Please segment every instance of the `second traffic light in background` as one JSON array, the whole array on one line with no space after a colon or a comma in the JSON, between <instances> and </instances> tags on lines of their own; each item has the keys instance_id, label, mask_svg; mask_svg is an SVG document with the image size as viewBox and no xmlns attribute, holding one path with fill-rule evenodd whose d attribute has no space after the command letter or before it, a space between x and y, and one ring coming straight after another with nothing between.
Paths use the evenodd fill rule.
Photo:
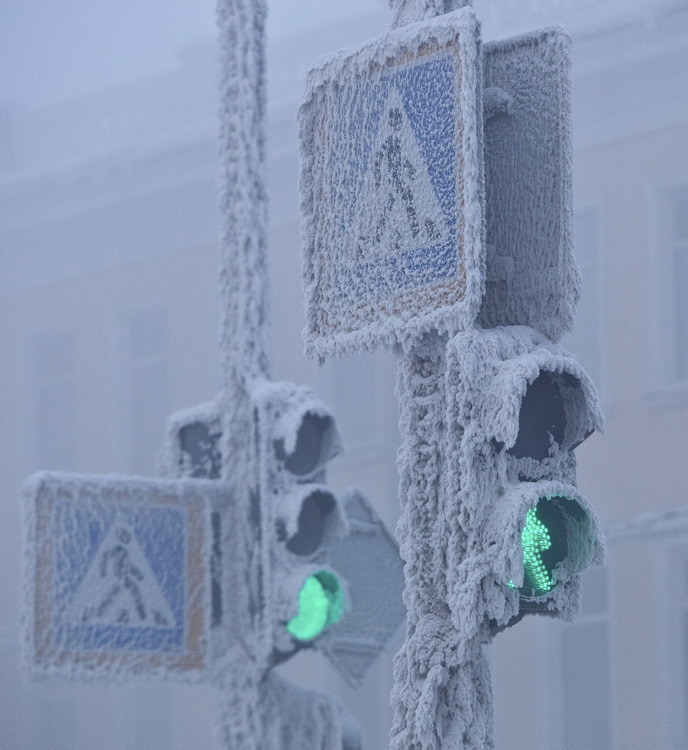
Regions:
<instances>
[{"instance_id":1,"label":"second traffic light in background","mask_svg":"<svg viewBox=\"0 0 688 750\"><path fill-rule=\"evenodd\" d=\"M341 451L341 438L333 416L322 402L315 400L306 388L284 383L266 383L255 392L256 423L260 460L260 494L263 505L270 508L271 525L263 531L271 541L266 547L271 573L266 599L271 603L273 657L278 660L305 646L310 645L330 627L341 620L345 610L345 593L343 581L338 573L327 566L326 555L328 544L346 532L346 518L339 500L324 483L326 464Z\"/></svg>"}]
</instances>

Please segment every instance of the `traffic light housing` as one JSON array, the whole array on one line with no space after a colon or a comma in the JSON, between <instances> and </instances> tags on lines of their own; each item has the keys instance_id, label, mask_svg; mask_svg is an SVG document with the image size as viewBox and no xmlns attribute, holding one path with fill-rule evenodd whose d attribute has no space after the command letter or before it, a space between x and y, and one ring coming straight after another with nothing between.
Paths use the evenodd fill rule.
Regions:
<instances>
[{"instance_id":1,"label":"traffic light housing","mask_svg":"<svg viewBox=\"0 0 688 750\"><path fill-rule=\"evenodd\" d=\"M448 462L448 507L456 508L449 547L450 606L455 623L459 628L484 629L486 638L530 612L549 614L571 620L579 608L581 571L589 565L603 563L605 545L597 515L576 487L575 448L594 431L604 429L594 386L573 356L528 326L509 326L462 332L449 341L447 352L448 456L458 456Z\"/></svg>"},{"instance_id":2,"label":"traffic light housing","mask_svg":"<svg viewBox=\"0 0 688 750\"><path fill-rule=\"evenodd\" d=\"M254 396L260 462L259 491L263 513L268 517L269 561L271 573L267 582L266 599L270 613L273 661L279 662L301 648L312 646L330 627L341 620L346 606L345 585L341 576L327 565L327 548L332 541L347 533L346 517L339 499L324 483L326 464L341 451L341 437L333 415L323 403L313 398L308 389L290 384L266 382L257 389Z\"/></svg>"},{"instance_id":3,"label":"traffic light housing","mask_svg":"<svg viewBox=\"0 0 688 750\"><path fill-rule=\"evenodd\" d=\"M351 687L356 688L406 616L402 595L404 583L403 566L395 539L378 516L371 501L358 488L348 488L337 498L325 484L325 467L342 449L341 437L331 411L304 387L263 381L252 393L251 437L257 458L252 481L250 530L256 537L255 561L261 560L262 574L275 582L255 583L252 598L256 602L259 591L271 591L276 611L263 618L268 600L252 605L257 609L261 642L271 642L260 648L268 663L277 663L301 648L317 646ZM221 395L214 400L170 415L158 465L163 476L220 479L225 465ZM231 646L234 636L227 633L227 616L237 604L232 597L237 585L226 583L233 576L241 587L240 565L231 556L230 548L237 545L219 512L212 514L211 589L213 636L218 656ZM309 573L315 577L302 594L304 611L312 600L315 611L311 624L306 614L298 619L299 593ZM343 604L345 613L337 627L333 627ZM314 631L299 629L304 623Z\"/></svg>"}]
</instances>

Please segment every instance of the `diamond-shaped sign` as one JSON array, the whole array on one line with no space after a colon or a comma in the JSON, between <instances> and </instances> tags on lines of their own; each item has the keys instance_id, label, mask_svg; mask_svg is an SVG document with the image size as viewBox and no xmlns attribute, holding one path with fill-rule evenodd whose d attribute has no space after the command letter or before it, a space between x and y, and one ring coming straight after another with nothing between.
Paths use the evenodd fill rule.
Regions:
<instances>
[{"instance_id":1,"label":"diamond-shaped sign","mask_svg":"<svg viewBox=\"0 0 688 750\"><path fill-rule=\"evenodd\" d=\"M360 491L352 488L345 492L344 505L349 527L349 534L333 542L328 548L328 563L342 574L348 585L350 608L340 623L332 628L322 641L322 649L343 677L354 686L360 683L366 672L405 619L406 611L402 598L404 586L403 562L399 555L398 545L377 514L368 498Z\"/></svg>"}]
</instances>

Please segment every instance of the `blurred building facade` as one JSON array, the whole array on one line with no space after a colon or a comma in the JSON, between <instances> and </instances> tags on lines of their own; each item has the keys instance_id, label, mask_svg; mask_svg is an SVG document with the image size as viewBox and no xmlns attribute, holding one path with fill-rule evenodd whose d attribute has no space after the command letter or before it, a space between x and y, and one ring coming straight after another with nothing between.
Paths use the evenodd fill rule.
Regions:
<instances>
[{"instance_id":1,"label":"blurred building facade","mask_svg":"<svg viewBox=\"0 0 688 750\"><path fill-rule=\"evenodd\" d=\"M211 748L214 696L209 688L142 682L119 686L28 685L20 675L17 637L21 547L20 485L38 468L151 475L168 413L212 398L219 388L217 93L215 53L210 45L189 50L173 72L35 112L0 109L0 347L4 363L0 419L5 439L0 457L1 523L8 532L0 558L0 747L19 750ZM609 536L609 565L587 574L583 612L574 626L534 617L499 636L491 648L499 748L621 750L688 747L688 511L683 462L688 452L688 33L688 3L654 0L641 4L601 3L495 4L475 2L489 39L556 21L570 25L575 38L574 95L576 246L585 284L576 329L566 340L598 384L607 418L607 435L594 435L578 450L581 487L601 514ZM389 14L379 10L312 34L278 39L269 46L268 162L274 377L309 384L330 404L342 423L346 452L331 468L334 486L354 484L367 491L392 529L398 516L395 457L398 441L393 356L386 352L348 358L320 368L302 358L297 154L295 112L305 71L316 56L384 31ZM319 654L302 655L287 666L290 676L308 685L336 691L364 725L368 749L386 747L390 722L391 659L402 632L359 691L349 690Z\"/></svg>"}]
</instances>

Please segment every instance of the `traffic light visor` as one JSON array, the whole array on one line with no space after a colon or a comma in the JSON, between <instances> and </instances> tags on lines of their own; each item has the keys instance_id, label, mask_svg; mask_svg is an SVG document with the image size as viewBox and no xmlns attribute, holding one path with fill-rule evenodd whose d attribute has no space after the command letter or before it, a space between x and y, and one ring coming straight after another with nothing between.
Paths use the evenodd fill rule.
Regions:
<instances>
[{"instance_id":1,"label":"traffic light visor","mask_svg":"<svg viewBox=\"0 0 688 750\"><path fill-rule=\"evenodd\" d=\"M298 594L298 614L287 623L286 628L291 635L298 640L304 641L314 639L323 633L326 629L340 621L344 613L344 596L342 587L336 575L329 571L321 570L307 577Z\"/></svg>"},{"instance_id":2,"label":"traffic light visor","mask_svg":"<svg viewBox=\"0 0 688 750\"><path fill-rule=\"evenodd\" d=\"M604 425L599 409L595 389L585 372L571 356L539 349L504 361L498 365L496 374L481 400L481 418L485 432L499 448L503 446L511 457L518 459L533 459L541 461L553 455L559 450L566 452L572 451L594 431L603 431Z\"/></svg>"}]
</instances>

